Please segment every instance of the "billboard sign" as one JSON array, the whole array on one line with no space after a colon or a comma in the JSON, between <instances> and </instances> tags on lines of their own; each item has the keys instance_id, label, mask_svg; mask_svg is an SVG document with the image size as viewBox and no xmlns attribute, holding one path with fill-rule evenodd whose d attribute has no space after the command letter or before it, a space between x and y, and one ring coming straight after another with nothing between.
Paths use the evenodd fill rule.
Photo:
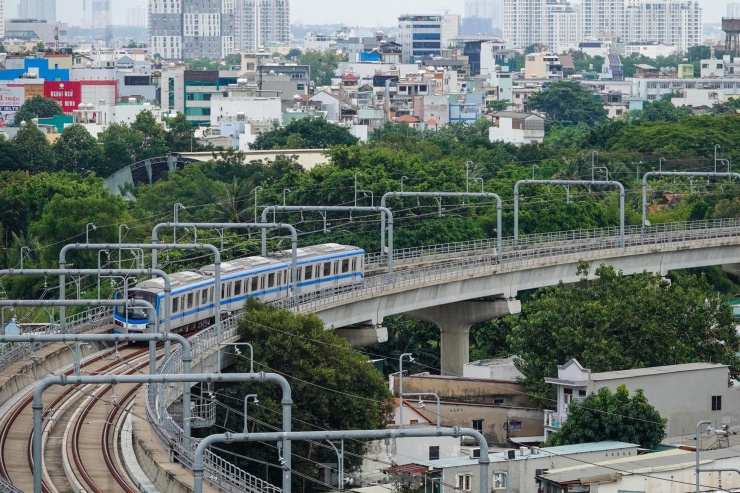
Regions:
<instances>
[{"instance_id":1,"label":"billboard sign","mask_svg":"<svg viewBox=\"0 0 740 493\"><path fill-rule=\"evenodd\" d=\"M65 113L70 113L74 110L76 110L81 102L82 95L81 84L79 81L46 81L44 84L44 96L56 100L60 105Z\"/></svg>"},{"instance_id":2,"label":"billboard sign","mask_svg":"<svg viewBox=\"0 0 740 493\"><path fill-rule=\"evenodd\" d=\"M4 82L0 82L0 127L4 126L13 125L15 113L18 111L25 100L25 90L23 84Z\"/></svg>"}]
</instances>

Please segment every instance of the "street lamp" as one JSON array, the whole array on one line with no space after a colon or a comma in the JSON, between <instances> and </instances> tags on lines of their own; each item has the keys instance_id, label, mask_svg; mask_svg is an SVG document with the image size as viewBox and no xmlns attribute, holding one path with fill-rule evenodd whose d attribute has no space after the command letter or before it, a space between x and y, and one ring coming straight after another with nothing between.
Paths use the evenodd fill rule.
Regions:
<instances>
[{"instance_id":1,"label":"street lamp","mask_svg":"<svg viewBox=\"0 0 740 493\"><path fill-rule=\"evenodd\" d=\"M359 172L355 172L354 177L354 206L357 207L357 191L358 193L357 184L357 180L358 176L364 176Z\"/></svg>"},{"instance_id":2,"label":"street lamp","mask_svg":"<svg viewBox=\"0 0 740 493\"><path fill-rule=\"evenodd\" d=\"M662 170L662 164L667 160L663 157L659 158L659 172L663 171Z\"/></svg>"},{"instance_id":3,"label":"street lamp","mask_svg":"<svg viewBox=\"0 0 740 493\"><path fill-rule=\"evenodd\" d=\"M598 155L598 151L592 151L592 182L595 181L595 164L596 156Z\"/></svg>"},{"instance_id":4,"label":"street lamp","mask_svg":"<svg viewBox=\"0 0 740 493\"><path fill-rule=\"evenodd\" d=\"M122 234L122 230L124 227L128 233L130 229L127 224L123 223L123 224L119 225L119 238L118 245L119 243L118 254L118 267L120 270L121 266L121 254Z\"/></svg>"},{"instance_id":5,"label":"street lamp","mask_svg":"<svg viewBox=\"0 0 740 493\"><path fill-rule=\"evenodd\" d=\"M399 396L400 400L399 411L399 429L402 429L404 427L403 418L403 358L407 356L410 363L415 361L411 353L402 353L399 358Z\"/></svg>"},{"instance_id":6,"label":"street lamp","mask_svg":"<svg viewBox=\"0 0 740 493\"><path fill-rule=\"evenodd\" d=\"M717 170L717 162L718 160L717 155L717 149L722 147L718 144L715 144L714 147L714 171L716 174Z\"/></svg>"},{"instance_id":7,"label":"street lamp","mask_svg":"<svg viewBox=\"0 0 740 493\"><path fill-rule=\"evenodd\" d=\"M469 165L472 164L472 161L466 161L465 165L466 171L466 193L469 193Z\"/></svg>"},{"instance_id":8,"label":"street lamp","mask_svg":"<svg viewBox=\"0 0 740 493\"><path fill-rule=\"evenodd\" d=\"M287 192L291 192L291 190L286 188L287 189L283 189L283 194L282 192L283 198L283 205L285 208L286 204L286 194Z\"/></svg>"},{"instance_id":9,"label":"street lamp","mask_svg":"<svg viewBox=\"0 0 740 493\"><path fill-rule=\"evenodd\" d=\"M89 244L89 232L91 226L93 230L97 229L94 223L90 222L86 224L86 244Z\"/></svg>"},{"instance_id":10,"label":"street lamp","mask_svg":"<svg viewBox=\"0 0 740 493\"><path fill-rule=\"evenodd\" d=\"M23 267L24 251L30 254L31 249L27 246L22 246L20 249L20 268L22 271Z\"/></svg>"},{"instance_id":11,"label":"street lamp","mask_svg":"<svg viewBox=\"0 0 740 493\"><path fill-rule=\"evenodd\" d=\"M257 186L253 189L254 197L254 205L255 209L254 214L254 223L257 223L257 219L258 212L257 214L258 202L258 192L264 188L261 186Z\"/></svg>"},{"instance_id":12,"label":"street lamp","mask_svg":"<svg viewBox=\"0 0 740 493\"><path fill-rule=\"evenodd\" d=\"M482 178L474 178L474 180L477 184L479 181L481 188L481 193L484 193L484 179Z\"/></svg>"},{"instance_id":13,"label":"street lamp","mask_svg":"<svg viewBox=\"0 0 740 493\"><path fill-rule=\"evenodd\" d=\"M250 398L253 398L252 403L257 404L259 403L257 394L247 394L244 399L244 420L243 433L246 434L248 433L248 403Z\"/></svg>"},{"instance_id":14,"label":"street lamp","mask_svg":"<svg viewBox=\"0 0 740 493\"><path fill-rule=\"evenodd\" d=\"M536 179L535 178L535 169L538 169L539 167L538 165L534 164L532 167L532 180Z\"/></svg>"},{"instance_id":15,"label":"street lamp","mask_svg":"<svg viewBox=\"0 0 740 493\"><path fill-rule=\"evenodd\" d=\"M185 206L181 203L175 203L173 207L173 221L175 226L173 226L173 243L176 243L176 235L177 225L179 221L179 210L184 210Z\"/></svg>"},{"instance_id":16,"label":"street lamp","mask_svg":"<svg viewBox=\"0 0 740 493\"><path fill-rule=\"evenodd\" d=\"M404 188L404 180L407 180L408 178L409 177L405 176L406 175L402 176L400 180L401 186L401 191L403 194Z\"/></svg>"}]
</instances>

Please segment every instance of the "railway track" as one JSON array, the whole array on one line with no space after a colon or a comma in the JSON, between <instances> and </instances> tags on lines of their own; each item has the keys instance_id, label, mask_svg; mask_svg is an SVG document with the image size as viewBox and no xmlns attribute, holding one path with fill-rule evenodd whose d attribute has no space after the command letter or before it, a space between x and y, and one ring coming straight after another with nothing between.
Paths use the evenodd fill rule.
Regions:
<instances>
[{"instance_id":1,"label":"railway track","mask_svg":"<svg viewBox=\"0 0 740 493\"><path fill-rule=\"evenodd\" d=\"M53 386L44 392L44 471L43 492L48 493L63 493L75 491L135 492L132 483L118 471L121 463L117 448L113 448L117 441L113 434L120 411L133 396L136 390L133 385L119 385L115 389L111 387L73 386L67 387ZM31 403L34 398L30 395L21 400L0 422L0 474L24 491L33 491L33 475L32 444L33 432ZM148 363L148 348L124 347L104 351L84 363L82 367L87 374L133 373L145 370ZM106 463L106 468L101 468L100 457ZM116 396L116 405L112 405L114 392ZM80 406L80 399L85 402Z\"/></svg>"}]
</instances>

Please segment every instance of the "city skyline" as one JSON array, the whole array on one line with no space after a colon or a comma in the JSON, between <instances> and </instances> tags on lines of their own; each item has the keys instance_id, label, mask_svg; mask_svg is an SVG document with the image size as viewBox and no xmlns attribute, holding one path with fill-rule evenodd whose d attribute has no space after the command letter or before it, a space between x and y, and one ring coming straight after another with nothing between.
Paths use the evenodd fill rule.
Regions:
<instances>
[{"instance_id":1,"label":"city skyline","mask_svg":"<svg viewBox=\"0 0 740 493\"><path fill-rule=\"evenodd\" d=\"M398 15L413 13L444 13L446 9L451 13L464 14L464 0L408 0L401 6L394 0L377 0L375 8L370 11L357 9L343 0L322 0L318 3L310 3L304 0L298 0L291 3L291 22L309 24L345 24L351 26L358 25L366 27L396 25ZM736 0L698 0L699 5L704 9L703 19L707 23L719 23L726 12L726 5ZM65 6L57 11L58 20L73 25L80 25L83 15L82 0L62 0ZM147 0L131 0L127 2L113 2L112 15L114 24L121 24L126 22L126 9L137 6L147 7ZM18 0L5 0L6 17L12 16L17 10Z\"/></svg>"}]
</instances>

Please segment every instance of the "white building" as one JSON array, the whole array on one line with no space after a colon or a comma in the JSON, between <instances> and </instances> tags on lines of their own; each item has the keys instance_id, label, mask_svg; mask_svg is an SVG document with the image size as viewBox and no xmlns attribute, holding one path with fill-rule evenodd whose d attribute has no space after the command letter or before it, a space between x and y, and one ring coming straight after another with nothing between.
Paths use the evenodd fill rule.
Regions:
<instances>
[{"instance_id":1,"label":"white building","mask_svg":"<svg viewBox=\"0 0 740 493\"><path fill-rule=\"evenodd\" d=\"M717 59L704 59L700 61L700 78L712 78L723 77L725 74L725 65L723 60Z\"/></svg>"},{"instance_id":2,"label":"white building","mask_svg":"<svg viewBox=\"0 0 740 493\"><path fill-rule=\"evenodd\" d=\"M336 36L322 34L320 33L308 32L303 41L303 51L314 50L323 52L329 49L336 49L337 45L337 41Z\"/></svg>"},{"instance_id":3,"label":"white building","mask_svg":"<svg viewBox=\"0 0 740 493\"><path fill-rule=\"evenodd\" d=\"M602 36L611 37L618 37L624 32L625 26L625 9L626 5L625 0L583 0L583 34L585 38L598 38Z\"/></svg>"},{"instance_id":4,"label":"white building","mask_svg":"<svg viewBox=\"0 0 740 493\"><path fill-rule=\"evenodd\" d=\"M290 43L290 9L288 0L236 0L234 9L235 19L235 47L237 51L255 51L262 47L273 45L280 45Z\"/></svg>"},{"instance_id":5,"label":"white building","mask_svg":"<svg viewBox=\"0 0 740 493\"><path fill-rule=\"evenodd\" d=\"M146 27L147 20L146 9L142 6L134 6L126 9L126 13L127 25L137 27Z\"/></svg>"},{"instance_id":6,"label":"white building","mask_svg":"<svg viewBox=\"0 0 740 493\"><path fill-rule=\"evenodd\" d=\"M489 128L489 140L492 142L497 141L501 141L519 146L544 142L545 130L545 123L544 118L538 115L531 113L505 111L492 114L498 125Z\"/></svg>"},{"instance_id":7,"label":"white building","mask_svg":"<svg viewBox=\"0 0 740 493\"><path fill-rule=\"evenodd\" d=\"M442 50L447 48L452 44L452 40L459 36L460 14L429 15L419 14L403 15L398 17L398 35L397 42L401 44L403 61L409 63L413 60L429 57L442 55Z\"/></svg>"},{"instance_id":8,"label":"white building","mask_svg":"<svg viewBox=\"0 0 740 493\"><path fill-rule=\"evenodd\" d=\"M545 39L546 13L546 4L545 0L503 0L503 35L509 47L516 48L524 48L530 45L535 44L543 43Z\"/></svg>"},{"instance_id":9,"label":"white building","mask_svg":"<svg viewBox=\"0 0 740 493\"><path fill-rule=\"evenodd\" d=\"M702 18L702 10L698 2L691 0L631 0L625 10L624 30L618 34L629 42L656 42L674 46L679 52L684 52L690 47L702 44L703 31Z\"/></svg>"},{"instance_id":10,"label":"white building","mask_svg":"<svg viewBox=\"0 0 740 493\"><path fill-rule=\"evenodd\" d=\"M0 0L0 38L4 38L5 26L5 17L4 0Z\"/></svg>"},{"instance_id":11,"label":"white building","mask_svg":"<svg viewBox=\"0 0 740 493\"><path fill-rule=\"evenodd\" d=\"M211 125L216 126L220 121L225 120L264 121L280 121L282 114L281 99L278 97L250 97L244 96L236 92L229 92L227 97L217 93L212 95L210 102L210 119Z\"/></svg>"},{"instance_id":12,"label":"white building","mask_svg":"<svg viewBox=\"0 0 740 493\"><path fill-rule=\"evenodd\" d=\"M515 382L520 378L524 378L524 376L516 367L514 361L514 357L480 360L464 364L463 369L463 378L486 379Z\"/></svg>"},{"instance_id":13,"label":"white building","mask_svg":"<svg viewBox=\"0 0 740 493\"><path fill-rule=\"evenodd\" d=\"M546 36L545 43L553 53L565 53L572 49L578 49L578 44L583 38L583 25L580 5L571 5L566 2L559 2L555 3L548 3L546 6L547 11L546 20Z\"/></svg>"},{"instance_id":14,"label":"white building","mask_svg":"<svg viewBox=\"0 0 740 493\"><path fill-rule=\"evenodd\" d=\"M56 22L56 0L20 0L18 4L18 9L17 14L19 18L43 20L51 23Z\"/></svg>"},{"instance_id":15,"label":"white building","mask_svg":"<svg viewBox=\"0 0 740 493\"><path fill-rule=\"evenodd\" d=\"M150 111L154 116L156 121L162 123L164 114L163 110L148 103L138 104L107 104L101 103L96 105L91 103L89 104L82 103L78 109L73 111L73 123L80 124L86 128L90 134L96 137L110 125L114 123L125 124L130 124L134 122L138 114L144 111Z\"/></svg>"},{"instance_id":16,"label":"white building","mask_svg":"<svg viewBox=\"0 0 740 493\"><path fill-rule=\"evenodd\" d=\"M674 54L680 49L673 45L668 45L656 42L632 42L625 45L625 56L628 57L634 54L641 55L654 59L658 57L666 57Z\"/></svg>"},{"instance_id":17,"label":"white building","mask_svg":"<svg viewBox=\"0 0 740 493\"><path fill-rule=\"evenodd\" d=\"M708 419L720 425L727 425L736 431L740 428L740 389L730 386L729 369L726 365L709 363L694 363L598 373L592 373L573 359L563 365L558 365L558 378L545 378L546 382L555 385L557 390L557 410L545 411L545 438L557 431L567 419L570 402L574 400L581 400L602 388L607 388L614 392L621 385L625 385L632 395L638 389L642 389L650 404L667 420L666 435L671 438L692 434L698 421Z\"/></svg>"}]
</instances>

